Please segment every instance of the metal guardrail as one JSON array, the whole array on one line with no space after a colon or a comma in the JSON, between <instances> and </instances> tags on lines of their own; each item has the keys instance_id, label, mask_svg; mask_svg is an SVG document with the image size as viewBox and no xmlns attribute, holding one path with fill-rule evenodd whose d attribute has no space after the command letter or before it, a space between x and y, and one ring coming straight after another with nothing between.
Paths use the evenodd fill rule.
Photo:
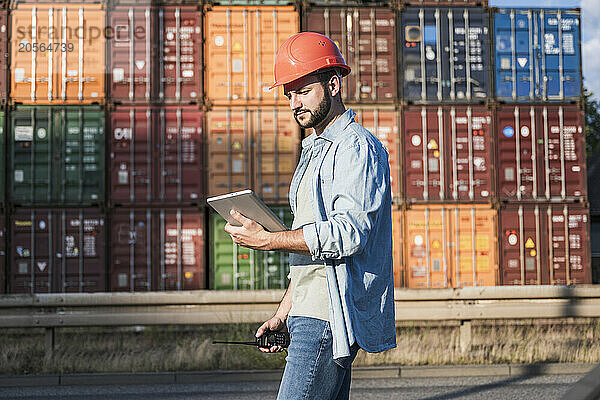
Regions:
<instances>
[{"instance_id":1,"label":"metal guardrail","mask_svg":"<svg viewBox=\"0 0 600 400\"><path fill-rule=\"evenodd\" d=\"M210 291L123 293L0 295L0 328L31 327L103 326L195 324L246 323L262 322L273 314L283 294L282 290L263 291ZM521 319L587 317L600 317L600 286L563 287L559 286L516 286L512 287L473 287L458 289L395 289L396 321L442 321L446 320L465 321L484 319Z\"/></svg>"},{"instance_id":2,"label":"metal guardrail","mask_svg":"<svg viewBox=\"0 0 600 400\"><path fill-rule=\"evenodd\" d=\"M0 328L18 328L41 327L46 328L45 342L47 353L52 354L55 342L55 328L64 327L99 326L166 325L222 324L227 323L261 323L272 316L284 293L283 289L263 291L209 291L122 293L8 295L0 295ZM460 323L460 345L463 352L471 347L471 325L473 320L540 319L583 317L591 318L600 317L600 286L515 286L511 287L473 287L457 289L395 289L396 322L417 321L454 321Z\"/></svg>"}]
</instances>

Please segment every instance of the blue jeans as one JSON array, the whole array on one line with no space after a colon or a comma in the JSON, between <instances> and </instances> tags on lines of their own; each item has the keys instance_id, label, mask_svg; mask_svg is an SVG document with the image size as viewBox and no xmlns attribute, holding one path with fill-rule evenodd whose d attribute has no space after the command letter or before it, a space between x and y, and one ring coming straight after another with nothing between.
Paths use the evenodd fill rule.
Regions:
<instances>
[{"instance_id":1,"label":"blue jeans","mask_svg":"<svg viewBox=\"0 0 600 400\"><path fill-rule=\"evenodd\" d=\"M313 318L289 316L287 320L287 324L290 334L291 340L286 359L286 364L277 399L282 400L318 399L329 400L345 400L349 399L351 375L351 365L359 348L356 344L351 347L351 356L346 360L343 367L333 360L332 335L329 322Z\"/></svg>"}]
</instances>

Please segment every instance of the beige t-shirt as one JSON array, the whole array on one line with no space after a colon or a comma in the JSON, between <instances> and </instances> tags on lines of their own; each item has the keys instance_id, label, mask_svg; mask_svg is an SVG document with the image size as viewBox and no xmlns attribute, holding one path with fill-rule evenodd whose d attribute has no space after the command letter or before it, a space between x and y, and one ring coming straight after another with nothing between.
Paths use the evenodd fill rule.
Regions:
<instances>
[{"instance_id":1,"label":"beige t-shirt","mask_svg":"<svg viewBox=\"0 0 600 400\"><path fill-rule=\"evenodd\" d=\"M327 286L326 272L324 264L315 264L309 256L304 257L291 255L290 260L291 264L297 259L311 260L301 265L290 265L290 278L292 305L289 315L309 317L329 321L329 294ZM313 157L299 184L296 200L297 207L292 226L293 230L314 222L312 203L312 190L311 186L312 174L315 160Z\"/></svg>"}]
</instances>

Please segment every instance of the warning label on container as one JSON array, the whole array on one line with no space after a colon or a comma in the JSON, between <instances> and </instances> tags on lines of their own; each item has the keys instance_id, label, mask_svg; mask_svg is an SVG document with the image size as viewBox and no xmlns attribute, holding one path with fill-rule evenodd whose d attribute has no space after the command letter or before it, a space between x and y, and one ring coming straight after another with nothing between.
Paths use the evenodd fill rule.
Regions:
<instances>
[{"instance_id":1,"label":"warning label on container","mask_svg":"<svg viewBox=\"0 0 600 400\"><path fill-rule=\"evenodd\" d=\"M525 248L526 248L530 249L535 247L535 245L533 240L530 236L525 243Z\"/></svg>"},{"instance_id":2,"label":"warning label on container","mask_svg":"<svg viewBox=\"0 0 600 400\"><path fill-rule=\"evenodd\" d=\"M32 141L33 139L33 132L34 130L32 126L16 126L14 130L14 140L17 141Z\"/></svg>"}]
</instances>

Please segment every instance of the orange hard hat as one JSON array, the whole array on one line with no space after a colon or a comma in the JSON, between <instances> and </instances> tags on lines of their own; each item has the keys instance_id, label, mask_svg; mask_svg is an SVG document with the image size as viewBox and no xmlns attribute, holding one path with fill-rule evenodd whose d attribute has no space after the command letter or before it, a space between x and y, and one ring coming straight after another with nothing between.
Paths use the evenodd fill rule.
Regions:
<instances>
[{"instance_id":1,"label":"orange hard hat","mask_svg":"<svg viewBox=\"0 0 600 400\"><path fill-rule=\"evenodd\" d=\"M275 83L269 88L270 90L278 86L286 84L323 68L338 67L342 75L345 76L349 74L351 69L346 63L342 56L340 51L334 42L327 37L321 34L313 32L302 32L294 35L285 41L279 49L276 56L274 69Z\"/></svg>"}]
</instances>

